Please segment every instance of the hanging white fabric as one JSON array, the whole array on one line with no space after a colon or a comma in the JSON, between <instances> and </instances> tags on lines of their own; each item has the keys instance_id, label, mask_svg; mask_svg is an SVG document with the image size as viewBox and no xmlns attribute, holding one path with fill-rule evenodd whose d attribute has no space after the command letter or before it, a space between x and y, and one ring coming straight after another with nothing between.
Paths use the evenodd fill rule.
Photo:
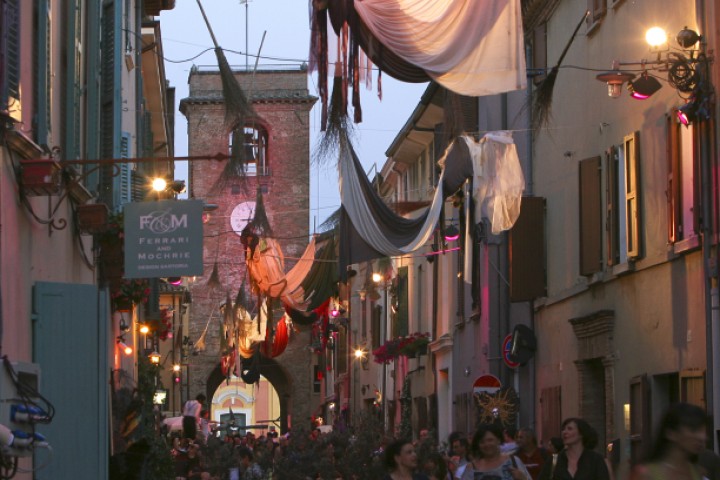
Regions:
<instances>
[{"instance_id":1,"label":"hanging white fabric","mask_svg":"<svg viewBox=\"0 0 720 480\"><path fill-rule=\"evenodd\" d=\"M524 177L511 132L507 131L487 133L479 142L475 142L471 137L462 137L467 143L472 159L474 175L472 192L476 207L475 212L475 223L481 222L483 217L488 218L492 228L492 233L496 235L512 227L520 214L522 194L525 187Z\"/></svg>"},{"instance_id":2,"label":"hanging white fabric","mask_svg":"<svg viewBox=\"0 0 720 480\"><path fill-rule=\"evenodd\" d=\"M387 256L397 256L413 252L420 248L430 239L437 223L444 201L442 185L443 175L442 173L425 221L416 238L406 245L400 246L394 245L387 237L376 221L366 202L354 164L350 145L347 137L341 136L339 165L340 175L339 184L342 204L358 233L368 245Z\"/></svg>"},{"instance_id":3,"label":"hanging white fabric","mask_svg":"<svg viewBox=\"0 0 720 480\"><path fill-rule=\"evenodd\" d=\"M354 7L365 24L381 43L404 60L425 70L432 79L451 91L468 96L483 96L526 88L525 55L520 0L363 0L354 2Z\"/></svg>"}]
</instances>

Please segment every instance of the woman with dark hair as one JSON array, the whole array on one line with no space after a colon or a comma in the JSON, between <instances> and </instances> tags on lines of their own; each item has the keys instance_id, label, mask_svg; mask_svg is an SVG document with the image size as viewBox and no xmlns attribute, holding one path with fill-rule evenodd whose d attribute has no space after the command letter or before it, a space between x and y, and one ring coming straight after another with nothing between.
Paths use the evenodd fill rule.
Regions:
<instances>
[{"instance_id":1,"label":"woman with dark hair","mask_svg":"<svg viewBox=\"0 0 720 480\"><path fill-rule=\"evenodd\" d=\"M503 428L493 424L484 424L479 427L473 437L470 448L471 452L471 461L467 465L460 478L464 480L532 480L523 463L516 456L503 454L500 449L503 439Z\"/></svg>"},{"instance_id":2,"label":"woman with dark hair","mask_svg":"<svg viewBox=\"0 0 720 480\"><path fill-rule=\"evenodd\" d=\"M670 407L663 416L659 426L658 433L646 462L636 467L633 473L633 479L640 480L673 480L678 479L699 480L702 476L696 464L698 455L705 450L707 437L706 431L708 419L703 409L697 406L685 403L679 403Z\"/></svg>"},{"instance_id":3,"label":"woman with dark hair","mask_svg":"<svg viewBox=\"0 0 720 480\"><path fill-rule=\"evenodd\" d=\"M425 475L414 473L417 468L417 454L411 441L404 440L396 440L387 446L384 453L384 460L385 466L390 473L385 476L383 480L428 480Z\"/></svg>"},{"instance_id":4,"label":"woman with dark hair","mask_svg":"<svg viewBox=\"0 0 720 480\"><path fill-rule=\"evenodd\" d=\"M545 463L538 480L610 480L610 475L604 457L593 450L598 444L598 436L596 432L585 420L578 418L568 418L562 424L561 436L565 448L558 454L553 454L551 461Z\"/></svg>"}]
</instances>

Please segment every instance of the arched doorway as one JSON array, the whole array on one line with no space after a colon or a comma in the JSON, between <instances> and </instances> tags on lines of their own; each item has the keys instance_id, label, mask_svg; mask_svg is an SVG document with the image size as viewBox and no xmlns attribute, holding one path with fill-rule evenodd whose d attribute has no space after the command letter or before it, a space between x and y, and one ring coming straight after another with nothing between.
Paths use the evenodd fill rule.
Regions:
<instances>
[{"instance_id":1,"label":"arched doorway","mask_svg":"<svg viewBox=\"0 0 720 480\"><path fill-rule=\"evenodd\" d=\"M291 402L293 387L292 380L283 367L276 361L267 357L261 356L259 365L260 375L266 379L270 383L277 393L279 400L279 421L281 433L286 433L289 428L288 418L292 411ZM211 400L220 385L226 381L226 377L222 374L219 362L208 376L206 383L206 397Z\"/></svg>"}]
</instances>

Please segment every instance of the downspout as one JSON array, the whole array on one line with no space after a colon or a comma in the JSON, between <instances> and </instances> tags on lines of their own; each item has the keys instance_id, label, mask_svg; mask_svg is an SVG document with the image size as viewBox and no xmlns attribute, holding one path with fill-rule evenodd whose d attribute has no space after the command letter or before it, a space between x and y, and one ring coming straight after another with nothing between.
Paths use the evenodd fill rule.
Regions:
<instances>
[{"instance_id":1,"label":"downspout","mask_svg":"<svg viewBox=\"0 0 720 480\"><path fill-rule=\"evenodd\" d=\"M720 332L718 326L720 319L718 296L718 268L716 263L720 250L713 255L714 218L715 210L712 203L713 197L712 139L712 121L704 119L700 119L697 124L698 128L697 136L700 148L702 217L702 250L705 296L706 344L706 379L705 384L706 408L712 419L714 433L712 440L713 449L717 452L718 436L720 429L720 402L716 401L720 398L720 379L718 375L719 371L715 366L720 360ZM696 0L696 15L701 33L708 32L706 9L704 0ZM712 83L712 76L706 65L701 65L702 70L701 74L707 81ZM707 46L704 34L701 38L701 51L705 51Z\"/></svg>"}]
</instances>

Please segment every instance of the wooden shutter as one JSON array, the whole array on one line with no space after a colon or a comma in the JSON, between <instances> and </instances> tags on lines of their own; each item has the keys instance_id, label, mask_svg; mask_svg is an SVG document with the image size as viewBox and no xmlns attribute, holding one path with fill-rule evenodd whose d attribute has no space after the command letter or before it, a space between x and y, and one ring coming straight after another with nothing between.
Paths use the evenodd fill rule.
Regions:
<instances>
[{"instance_id":1,"label":"wooden shutter","mask_svg":"<svg viewBox=\"0 0 720 480\"><path fill-rule=\"evenodd\" d=\"M110 367L108 347L111 341L109 310L106 295L94 285L83 285L39 282L33 288L33 361L41 365L40 393L54 404L56 413L52 423L37 427L53 448L55 461L50 462L32 478L40 480L77 478L89 479L108 478L109 430L109 400Z\"/></svg>"},{"instance_id":2,"label":"wooden shutter","mask_svg":"<svg viewBox=\"0 0 720 480\"><path fill-rule=\"evenodd\" d=\"M602 228L601 195L601 157L595 157L583 160L579 164L580 175L579 196L580 203L579 207L580 245L580 274L588 276L600 271L602 264Z\"/></svg>"},{"instance_id":3,"label":"wooden shutter","mask_svg":"<svg viewBox=\"0 0 720 480\"><path fill-rule=\"evenodd\" d=\"M541 197L523 197L519 216L509 233L510 277L510 302L528 301L546 295L545 236L545 199Z\"/></svg>"},{"instance_id":4,"label":"wooden shutter","mask_svg":"<svg viewBox=\"0 0 720 480\"><path fill-rule=\"evenodd\" d=\"M606 154L606 241L608 254L607 255L607 265L614 265L618 264L620 260L619 221L619 207L617 204L619 197L619 150L615 147L611 147Z\"/></svg>"},{"instance_id":5,"label":"wooden shutter","mask_svg":"<svg viewBox=\"0 0 720 480\"><path fill-rule=\"evenodd\" d=\"M625 174L626 223L627 249L627 254L629 259L639 258L641 252L640 243L640 222L639 191L640 183L639 179L640 171L639 165L640 161L639 150L639 135L637 131L624 138Z\"/></svg>"},{"instance_id":6,"label":"wooden shutter","mask_svg":"<svg viewBox=\"0 0 720 480\"><path fill-rule=\"evenodd\" d=\"M533 77L533 81L536 85L542 82L547 77L546 70L548 66L547 63L547 23L542 23L533 29L533 43L532 58L533 62L532 66L535 71Z\"/></svg>"},{"instance_id":7,"label":"wooden shutter","mask_svg":"<svg viewBox=\"0 0 720 480\"><path fill-rule=\"evenodd\" d=\"M671 114L666 117L667 139L666 151L667 161L667 189L666 193L667 201L667 217L668 239L669 243L674 243L682 239L682 217L681 212L680 183L681 179L680 172L680 136L679 131L680 125L675 119L675 109Z\"/></svg>"},{"instance_id":8,"label":"wooden shutter","mask_svg":"<svg viewBox=\"0 0 720 480\"><path fill-rule=\"evenodd\" d=\"M543 439L549 439L553 437L560 437L562 418L561 386L555 386L542 389L540 394L541 414L541 426L542 430L541 434Z\"/></svg>"},{"instance_id":9,"label":"wooden shutter","mask_svg":"<svg viewBox=\"0 0 720 480\"><path fill-rule=\"evenodd\" d=\"M591 25L602 19L606 13L606 0L588 0L588 9L591 13L588 19L589 24Z\"/></svg>"},{"instance_id":10,"label":"wooden shutter","mask_svg":"<svg viewBox=\"0 0 720 480\"><path fill-rule=\"evenodd\" d=\"M381 343L380 341L381 337L383 310L381 306L373 303L371 310L371 341L373 350L379 348Z\"/></svg>"},{"instance_id":11,"label":"wooden shutter","mask_svg":"<svg viewBox=\"0 0 720 480\"><path fill-rule=\"evenodd\" d=\"M407 336L409 332L408 319L409 304L408 293L408 267L399 267L397 275L397 289L396 293L397 305L397 310L394 317L393 330L393 337L403 336Z\"/></svg>"},{"instance_id":12,"label":"wooden shutter","mask_svg":"<svg viewBox=\"0 0 720 480\"><path fill-rule=\"evenodd\" d=\"M641 458L642 454L647 451L650 440L651 416L650 407L651 403L649 382L646 374L632 378L630 382L630 433L631 455L631 464L637 464Z\"/></svg>"}]
</instances>

